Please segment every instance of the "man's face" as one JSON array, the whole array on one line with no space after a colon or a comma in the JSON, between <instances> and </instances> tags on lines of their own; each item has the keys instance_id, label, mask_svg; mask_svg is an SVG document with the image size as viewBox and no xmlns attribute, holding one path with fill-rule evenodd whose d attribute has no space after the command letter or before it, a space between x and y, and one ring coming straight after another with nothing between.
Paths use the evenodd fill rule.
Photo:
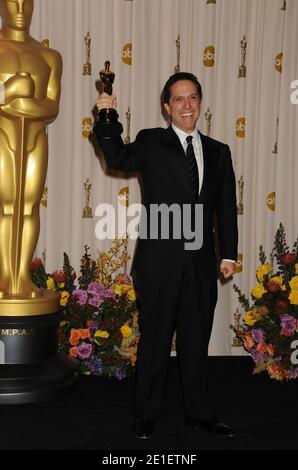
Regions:
<instances>
[{"instance_id":1,"label":"man's face","mask_svg":"<svg viewBox=\"0 0 298 470\"><path fill-rule=\"evenodd\" d=\"M0 0L0 15L2 18L2 23L10 28L15 29L20 31L29 29L31 22L34 4L34 0Z\"/></svg>"},{"instance_id":2,"label":"man's face","mask_svg":"<svg viewBox=\"0 0 298 470\"><path fill-rule=\"evenodd\" d=\"M179 80L171 86L171 96L169 103L165 103L165 108L167 112L171 117L172 121L178 128L187 133L191 133L196 126L196 123L199 117L201 108L201 101L198 95L196 84L189 80Z\"/></svg>"}]
</instances>

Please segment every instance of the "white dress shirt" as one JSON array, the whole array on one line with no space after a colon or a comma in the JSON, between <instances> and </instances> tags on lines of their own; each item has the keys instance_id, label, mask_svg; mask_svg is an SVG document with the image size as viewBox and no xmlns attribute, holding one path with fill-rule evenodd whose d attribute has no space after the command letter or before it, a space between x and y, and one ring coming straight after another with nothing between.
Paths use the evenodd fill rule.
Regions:
<instances>
[{"instance_id":1,"label":"white dress shirt","mask_svg":"<svg viewBox=\"0 0 298 470\"><path fill-rule=\"evenodd\" d=\"M204 169L203 152L201 139L197 128L194 129L192 133L188 134L180 129L172 123L171 125L173 129L177 135L186 154L187 143L186 138L190 135L193 137L192 142L197 163L198 167L199 177L199 195L202 187L203 178L204 174ZM236 260L226 259L222 259L222 261L228 261L236 264Z\"/></svg>"}]
</instances>

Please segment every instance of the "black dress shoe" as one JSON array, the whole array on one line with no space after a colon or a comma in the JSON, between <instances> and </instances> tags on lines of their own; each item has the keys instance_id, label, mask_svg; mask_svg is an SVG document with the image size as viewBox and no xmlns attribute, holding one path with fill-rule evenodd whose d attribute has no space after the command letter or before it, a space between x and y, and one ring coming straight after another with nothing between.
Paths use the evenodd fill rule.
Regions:
<instances>
[{"instance_id":1,"label":"black dress shoe","mask_svg":"<svg viewBox=\"0 0 298 470\"><path fill-rule=\"evenodd\" d=\"M188 417L186 417L185 422L187 425L192 427L193 428L198 429L202 429L206 431L217 435L221 435L229 437L234 437L235 435L235 431L229 426L223 423L211 418L212 419L199 419Z\"/></svg>"},{"instance_id":2,"label":"black dress shoe","mask_svg":"<svg viewBox=\"0 0 298 470\"><path fill-rule=\"evenodd\" d=\"M155 422L153 419L143 418L137 418L134 422L132 428L133 431L135 435L135 437L142 439L149 439L153 437L154 433L154 428Z\"/></svg>"}]
</instances>

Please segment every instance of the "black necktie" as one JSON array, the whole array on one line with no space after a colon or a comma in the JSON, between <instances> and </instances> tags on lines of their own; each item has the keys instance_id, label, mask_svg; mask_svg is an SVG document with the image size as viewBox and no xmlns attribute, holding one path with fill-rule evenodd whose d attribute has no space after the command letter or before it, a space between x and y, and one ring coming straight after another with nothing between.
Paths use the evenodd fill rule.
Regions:
<instances>
[{"instance_id":1,"label":"black necktie","mask_svg":"<svg viewBox=\"0 0 298 470\"><path fill-rule=\"evenodd\" d=\"M192 142L193 136L189 136L186 138L187 144L186 154L189 171L191 183L191 187L193 196L195 199L198 197L199 191L199 176L198 167L196 159Z\"/></svg>"}]
</instances>

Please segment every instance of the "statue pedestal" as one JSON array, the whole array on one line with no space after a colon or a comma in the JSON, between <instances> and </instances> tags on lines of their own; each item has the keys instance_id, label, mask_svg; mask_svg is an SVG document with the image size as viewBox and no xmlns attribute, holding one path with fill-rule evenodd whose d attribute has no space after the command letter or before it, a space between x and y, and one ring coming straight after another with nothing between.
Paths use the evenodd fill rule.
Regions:
<instances>
[{"instance_id":1,"label":"statue pedestal","mask_svg":"<svg viewBox=\"0 0 298 470\"><path fill-rule=\"evenodd\" d=\"M19 404L45 401L55 398L75 384L78 377L76 370L79 361L57 353L58 345L58 332L60 319L59 306L59 299L55 293L50 293L50 303L41 298L17 301L0 299L0 404ZM38 314L38 308L46 312ZM22 316L22 311L27 313ZM54 309L53 313L48 311ZM28 315L31 309L32 314Z\"/></svg>"}]
</instances>

